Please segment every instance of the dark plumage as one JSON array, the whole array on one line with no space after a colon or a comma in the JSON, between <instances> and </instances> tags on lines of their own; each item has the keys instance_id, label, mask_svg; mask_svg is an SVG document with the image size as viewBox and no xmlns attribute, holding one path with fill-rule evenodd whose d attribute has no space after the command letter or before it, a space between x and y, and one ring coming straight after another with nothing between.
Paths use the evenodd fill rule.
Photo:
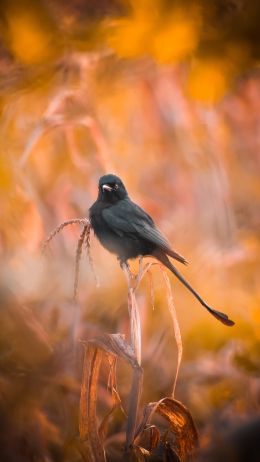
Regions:
<instances>
[{"instance_id":1,"label":"dark plumage","mask_svg":"<svg viewBox=\"0 0 260 462\"><path fill-rule=\"evenodd\" d=\"M168 257L169 256L186 265L186 260L172 249L169 242L156 227L151 217L142 209L137 205L131 201L124 185L120 178L113 174L109 174L101 177L99 181L98 200L93 204L89 210L91 224L95 234L103 246L111 252L117 255L121 265L131 259L141 256L153 256L171 270L175 275L209 312L219 320L225 324L230 326L235 323L230 320L226 314L217 311L208 306L199 295L184 278L170 261Z\"/></svg>"}]
</instances>

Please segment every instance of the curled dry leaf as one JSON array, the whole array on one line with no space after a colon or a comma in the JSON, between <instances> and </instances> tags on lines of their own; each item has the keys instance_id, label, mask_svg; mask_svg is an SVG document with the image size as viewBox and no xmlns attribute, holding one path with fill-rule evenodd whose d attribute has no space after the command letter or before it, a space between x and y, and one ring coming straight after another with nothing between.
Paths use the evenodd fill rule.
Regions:
<instances>
[{"instance_id":1,"label":"curled dry leaf","mask_svg":"<svg viewBox=\"0 0 260 462\"><path fill-rule=\"evenodd\" d=\"M175 445L174 449L177 453L180 460L189 460L194 450L198 445L198 434L194 422L190 413L184 405L178 401L171 398L166 398L154 403L150 403L144 408L143 417L135 436L135 439L144 432L154 412L156 412L166 419L170 425L169 429L173 434L175 438ZM167 442L165 438L165 446Z\"/></svg>"},{"instance_id":2,"label":"curled dry leaf","mask_svg":"<svg viewBox=\"0 0 260 462\"><path fill-rule=\"evenodd\" d=\"M148 459L149 461L150 452L144 448L140 446L134 446L131 451L131 453L129 459L132 462L146 462Z\"/></svg>"},{"instance_id":3,"label":"curled dry leaf","mask_svg":"<svg viewBox=\"0 0 260 462\"><path fill-rule=\"evenodd\" d=\"M170 429L174 434L176 438L176 442L178 447L178 452L181 458L191 453L198 445L198 434L192 417L190 413L186 407L180 402L171 398L164 398L160 403L156 410L162 416L167 419L170 424Z\"/></svg>"},{"instance_id":4,"label":"curled dry leaf","mask_svg":"<svg viewBox=\"0 0 260 462\"><path fill-rule=\"evenodd\" d=\"M160 433L158 429L155 425L150 425L144 429L142 437L145 438L145 444L143 444L150 452L154 450L158 445L160 440Z\"/></svg>"}]
</instances>

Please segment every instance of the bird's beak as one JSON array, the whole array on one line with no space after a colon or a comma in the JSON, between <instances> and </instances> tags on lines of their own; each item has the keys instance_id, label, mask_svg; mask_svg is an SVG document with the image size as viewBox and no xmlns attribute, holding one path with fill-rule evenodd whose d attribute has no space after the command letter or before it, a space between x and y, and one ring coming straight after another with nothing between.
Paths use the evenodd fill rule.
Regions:
<instances>
[{"instance_id":1,"label":"bird's beak","mask_svg":"<svg viewBox=\"0 0 260 462\"><path fill-rule=\"evenodd\" d=\"M102 184L102 189L106 191L112 191L113 188L106 184L104 184L103 186Z\"/></svg>"}]
</instances>

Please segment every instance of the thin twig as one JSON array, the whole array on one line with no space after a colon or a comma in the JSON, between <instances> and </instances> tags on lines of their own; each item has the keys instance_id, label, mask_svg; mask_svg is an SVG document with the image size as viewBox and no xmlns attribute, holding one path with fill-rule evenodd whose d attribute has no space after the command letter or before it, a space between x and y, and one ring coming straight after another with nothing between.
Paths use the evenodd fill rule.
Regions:
<instances>
[{"instance_id":1,"label":"thin twig","mask_svg":"<svg viewBox=\"0 0 260 462\"><path fill-rule=\"evenodd\" d=\"M100 286L99 279L95 270L94 262L91 253L91 245L90 241L91 237L91 226L89 226L87 230L85 241L86 247L87 256L89 264L95 280L96 286L97 287L99 287Z\"/></svg>"},{"instance_id":2,"label":"thin twig","mask_svg":"<svg viewBox=\"0 0 260 462\"><path fill-rule=\"evenodd\" d=\"M47 247L50 242L59 232L63 230L63 228L69 225L75 224L79 224L90 225L90 223L88 219L86 218L77 218L69 220L68 220L62 223L57 227L53 230L44 242L42 247L42 251L43 253L45 252Z\"/></svg>"}]
</instances>

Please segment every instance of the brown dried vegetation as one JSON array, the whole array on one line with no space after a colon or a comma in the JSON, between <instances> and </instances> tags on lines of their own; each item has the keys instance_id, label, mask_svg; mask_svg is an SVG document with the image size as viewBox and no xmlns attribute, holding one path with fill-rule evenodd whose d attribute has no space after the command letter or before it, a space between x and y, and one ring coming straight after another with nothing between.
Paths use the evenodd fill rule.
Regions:
<instances>
[{"instance_id":1,"label":"brown dried vegetation","mask_svg":"<svg viewBox=\"0 0 260 462\"><path fill-rule=\"evenodd\" d=\"M151 3L145 0L70 0L2 0L0 4L0 262L0 462L80 462L84 460L118 460L181 461L194 458L200 461L259 462L260 363L259 295L259 69L259 1L227 0L210 2L203 0L176 2L157 0ZM185 274L206 299L233 315L237 325L231 331L212 320L177 283L173 285L166 272L151 262L133 263L134 278L121 271L114 258L91 239L91 249L98 277L94 275L90 249L90 228L87 218L65 221L74 216L86 217L86 209L95 200L98 177L108 171L117 173L123 178L133 199L149 212L172 243L191 263ZM40 248L46 234L60 222L64 223L55 232L64 231L42 258ZM201 448L197 453L198 437L191 415L197 424ZM78 224L82 229L75 255Z\"/></svg>"}]
</instances>

